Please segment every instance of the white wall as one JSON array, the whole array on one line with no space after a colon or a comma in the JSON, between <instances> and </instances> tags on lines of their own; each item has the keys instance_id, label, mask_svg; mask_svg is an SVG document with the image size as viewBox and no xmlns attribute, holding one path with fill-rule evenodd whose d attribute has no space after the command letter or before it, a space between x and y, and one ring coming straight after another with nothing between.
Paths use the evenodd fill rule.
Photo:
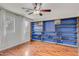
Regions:
<instances>
[{"instance_id":1,"label":"white wall","mask_svg":"<svg viewBox=\"0 0 79 59\"><path fill-rule=\"evenodd\" d=\"M6 17L7 15L5 15L4 13L8 12L8 11L4 10L1 11L0 16L2 16L2 20L1 17L0 17L0 21L3 21L3 22L0 24L0 26L2 25L2 28L0 28L1 29L3 30L0 32L0 52L1 50L4 50L8 48L10 48L17 45L21 44L30 40L30 22L26 20L28 20L28 18L24 18L23 16L17 15L15 13L14 15L16 15L16 19L15 19L15 32L9 33L8 31L7 33L5 34L5 31L4 31L4 21L3 21L4 19L6 20ZM26 28L24 23L26 21L28 22ZM3 13L3 12L5 12ZM26 30L24 31L24 30ZM3 14L3 15L2 15ZM26 35L26 36L25 36Z\"/></svg>"},{"instance_id":2,"label":"white wall","mask_svg":"<svg viewBox=\"0 0 79 59\"><path fill-rule=\"evenodd\" d=\"M31 27L30 22L27 21L25 17L24 21L23 25L24 23L23 27L24 25L23 35L24 33L24 39L25 41L29 41L30 37L30 29L31 31L30 27L31 29L30 25ZM27 17L27 19L28 19L28 18Z\"/></svg>"}]
</instances>

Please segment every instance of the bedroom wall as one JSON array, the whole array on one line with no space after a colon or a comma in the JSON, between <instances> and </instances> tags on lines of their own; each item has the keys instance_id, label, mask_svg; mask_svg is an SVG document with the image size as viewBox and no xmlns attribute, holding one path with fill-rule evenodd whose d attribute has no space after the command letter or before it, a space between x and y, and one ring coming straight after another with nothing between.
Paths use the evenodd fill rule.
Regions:
<instances>
[{"instance_id":1,"label":"bedroom wall","mask_svg":"<svg viewBox=\"0 0 79 59\"><path fill-rule=\"evenodd\" d=\"M6 32L5 34L5 24L4 26L5 22L4 24L4 18L6 21L6 16L8 16L4 14L10 11L8 11L3 9L1 9L0 14L0 27L1 25L0 30L1 28L0 37L0 51L3 50L8 49L6 48L10 48L17 45L21 44L30 40L30 33L29 35L30 31L30 22L26 20L28 20L29 19L22 16L18 15L17 15L13 13L11 14L14 14L15 18L16 16L15 21L15 32ZM27 21L27 26L25 26L25 23L23 22ZM2 22L1 23L1 21L2 21ZM25 30L25 31L24 32L24 30Z\"/></svg>"}]
</instances>

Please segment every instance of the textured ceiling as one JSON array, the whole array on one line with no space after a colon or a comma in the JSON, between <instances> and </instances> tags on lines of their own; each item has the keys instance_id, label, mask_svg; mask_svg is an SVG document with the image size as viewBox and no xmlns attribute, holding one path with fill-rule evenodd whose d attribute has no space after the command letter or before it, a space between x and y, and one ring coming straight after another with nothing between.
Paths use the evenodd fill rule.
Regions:
<instances>
[{"instance_id":1,"label":"textured ceiling","mask_svg":"<svg viewBox=\"0 0 79 59\"><path fill-rule=\"evenodd\" d=\"M45 15L41 16L32 14L34 15L28 15L28 14L24 9L23 11L22 7L29 8L33 9L33 7L32 3L0 3L0 6L11 11L16 13L19 14L23 15L34 20L35 21L49 20L54 19L58 19L63 18L72 17L79 16L79 4L76 3L72 4L74 3L67 4L69 3L62 3L64 4L60 3L62 4L56 3L43 3L41 10L42 9L47 9L48 8L52 10L52 12L48 13L42 13Z\"/></svg>"}]
</instances>

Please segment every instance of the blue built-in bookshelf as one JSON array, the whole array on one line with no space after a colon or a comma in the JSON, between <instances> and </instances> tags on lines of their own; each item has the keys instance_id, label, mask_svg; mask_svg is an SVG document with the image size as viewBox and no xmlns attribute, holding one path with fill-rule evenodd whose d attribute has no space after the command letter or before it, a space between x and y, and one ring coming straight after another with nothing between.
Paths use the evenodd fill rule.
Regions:
<instances>
[{"instance_id":1,"label":"blue built-in bookshelf","mask_svg":"<svg viewBox=\"0 0 79 59\"><path fill-rule=\"evenodd\" d=\"M58 44L64 45L68 46L77 47L77 18L76 17L74 18L68 18L62 19L60 20L60 24L55 24L55 20L45 21L36 22L32 22L32 40L34 40L46 42Z\"/></svg>"},{"instance_id":2,"label":"blue built-in bookshelf","mask_svg":"<svg viewBox=\"0 0 79 59\"><path fill-rule=\"evenodd\" d=\"M41 36L43 31L43 23L41 22L32 22L32 40L41 40Z\"/></svg>"},{"instance_id":3,"label":"blue built-in bookshelf","mask_svg":"<svg viewBox=\"0 0 79 59\"><path fill-rule=\"evenodd\" d=\"M51 42L55 41L54 42L56 41L54 39L56 34L55 31L55 27L54 20L50 21L45 21L43 22L44 26L43 24L44 29L42 30L44 30L43 35L43 39L42 40L44 41Z\"/></svg>"},{"instance_id":4,"label":"blue built-in bookshelf","mask_svg":"<svg viewBox=\"0 0 79 59\"><path fill-rule=\"evenodd\" d=\"M60 30L63 41L63 44L76 45L77 43L77 18L70 18L66 19L62 19L61 22L61 26ZM63 26L62 27L62 25L63 25Z\"/></svg>"}]
</instances>

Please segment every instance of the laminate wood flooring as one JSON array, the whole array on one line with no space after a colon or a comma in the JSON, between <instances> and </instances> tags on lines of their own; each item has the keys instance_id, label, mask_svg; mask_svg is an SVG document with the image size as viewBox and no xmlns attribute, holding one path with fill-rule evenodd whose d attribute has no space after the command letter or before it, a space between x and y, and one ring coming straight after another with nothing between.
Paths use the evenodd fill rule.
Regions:
<instances>
[{"instance_id":1,"label":"laminate wood flooring","mask_svg":"<svg viewBox=\"0 0 79 59\"><path fill-rule=\"evenodd\" d=\"M75 48L61 45L49 43L36 41L33 41L29 42L27 44L27 42L23 44L17 46L6 50L0 52L0 56L78 56L78 48Z\"/></svg>"}]
</instances>

